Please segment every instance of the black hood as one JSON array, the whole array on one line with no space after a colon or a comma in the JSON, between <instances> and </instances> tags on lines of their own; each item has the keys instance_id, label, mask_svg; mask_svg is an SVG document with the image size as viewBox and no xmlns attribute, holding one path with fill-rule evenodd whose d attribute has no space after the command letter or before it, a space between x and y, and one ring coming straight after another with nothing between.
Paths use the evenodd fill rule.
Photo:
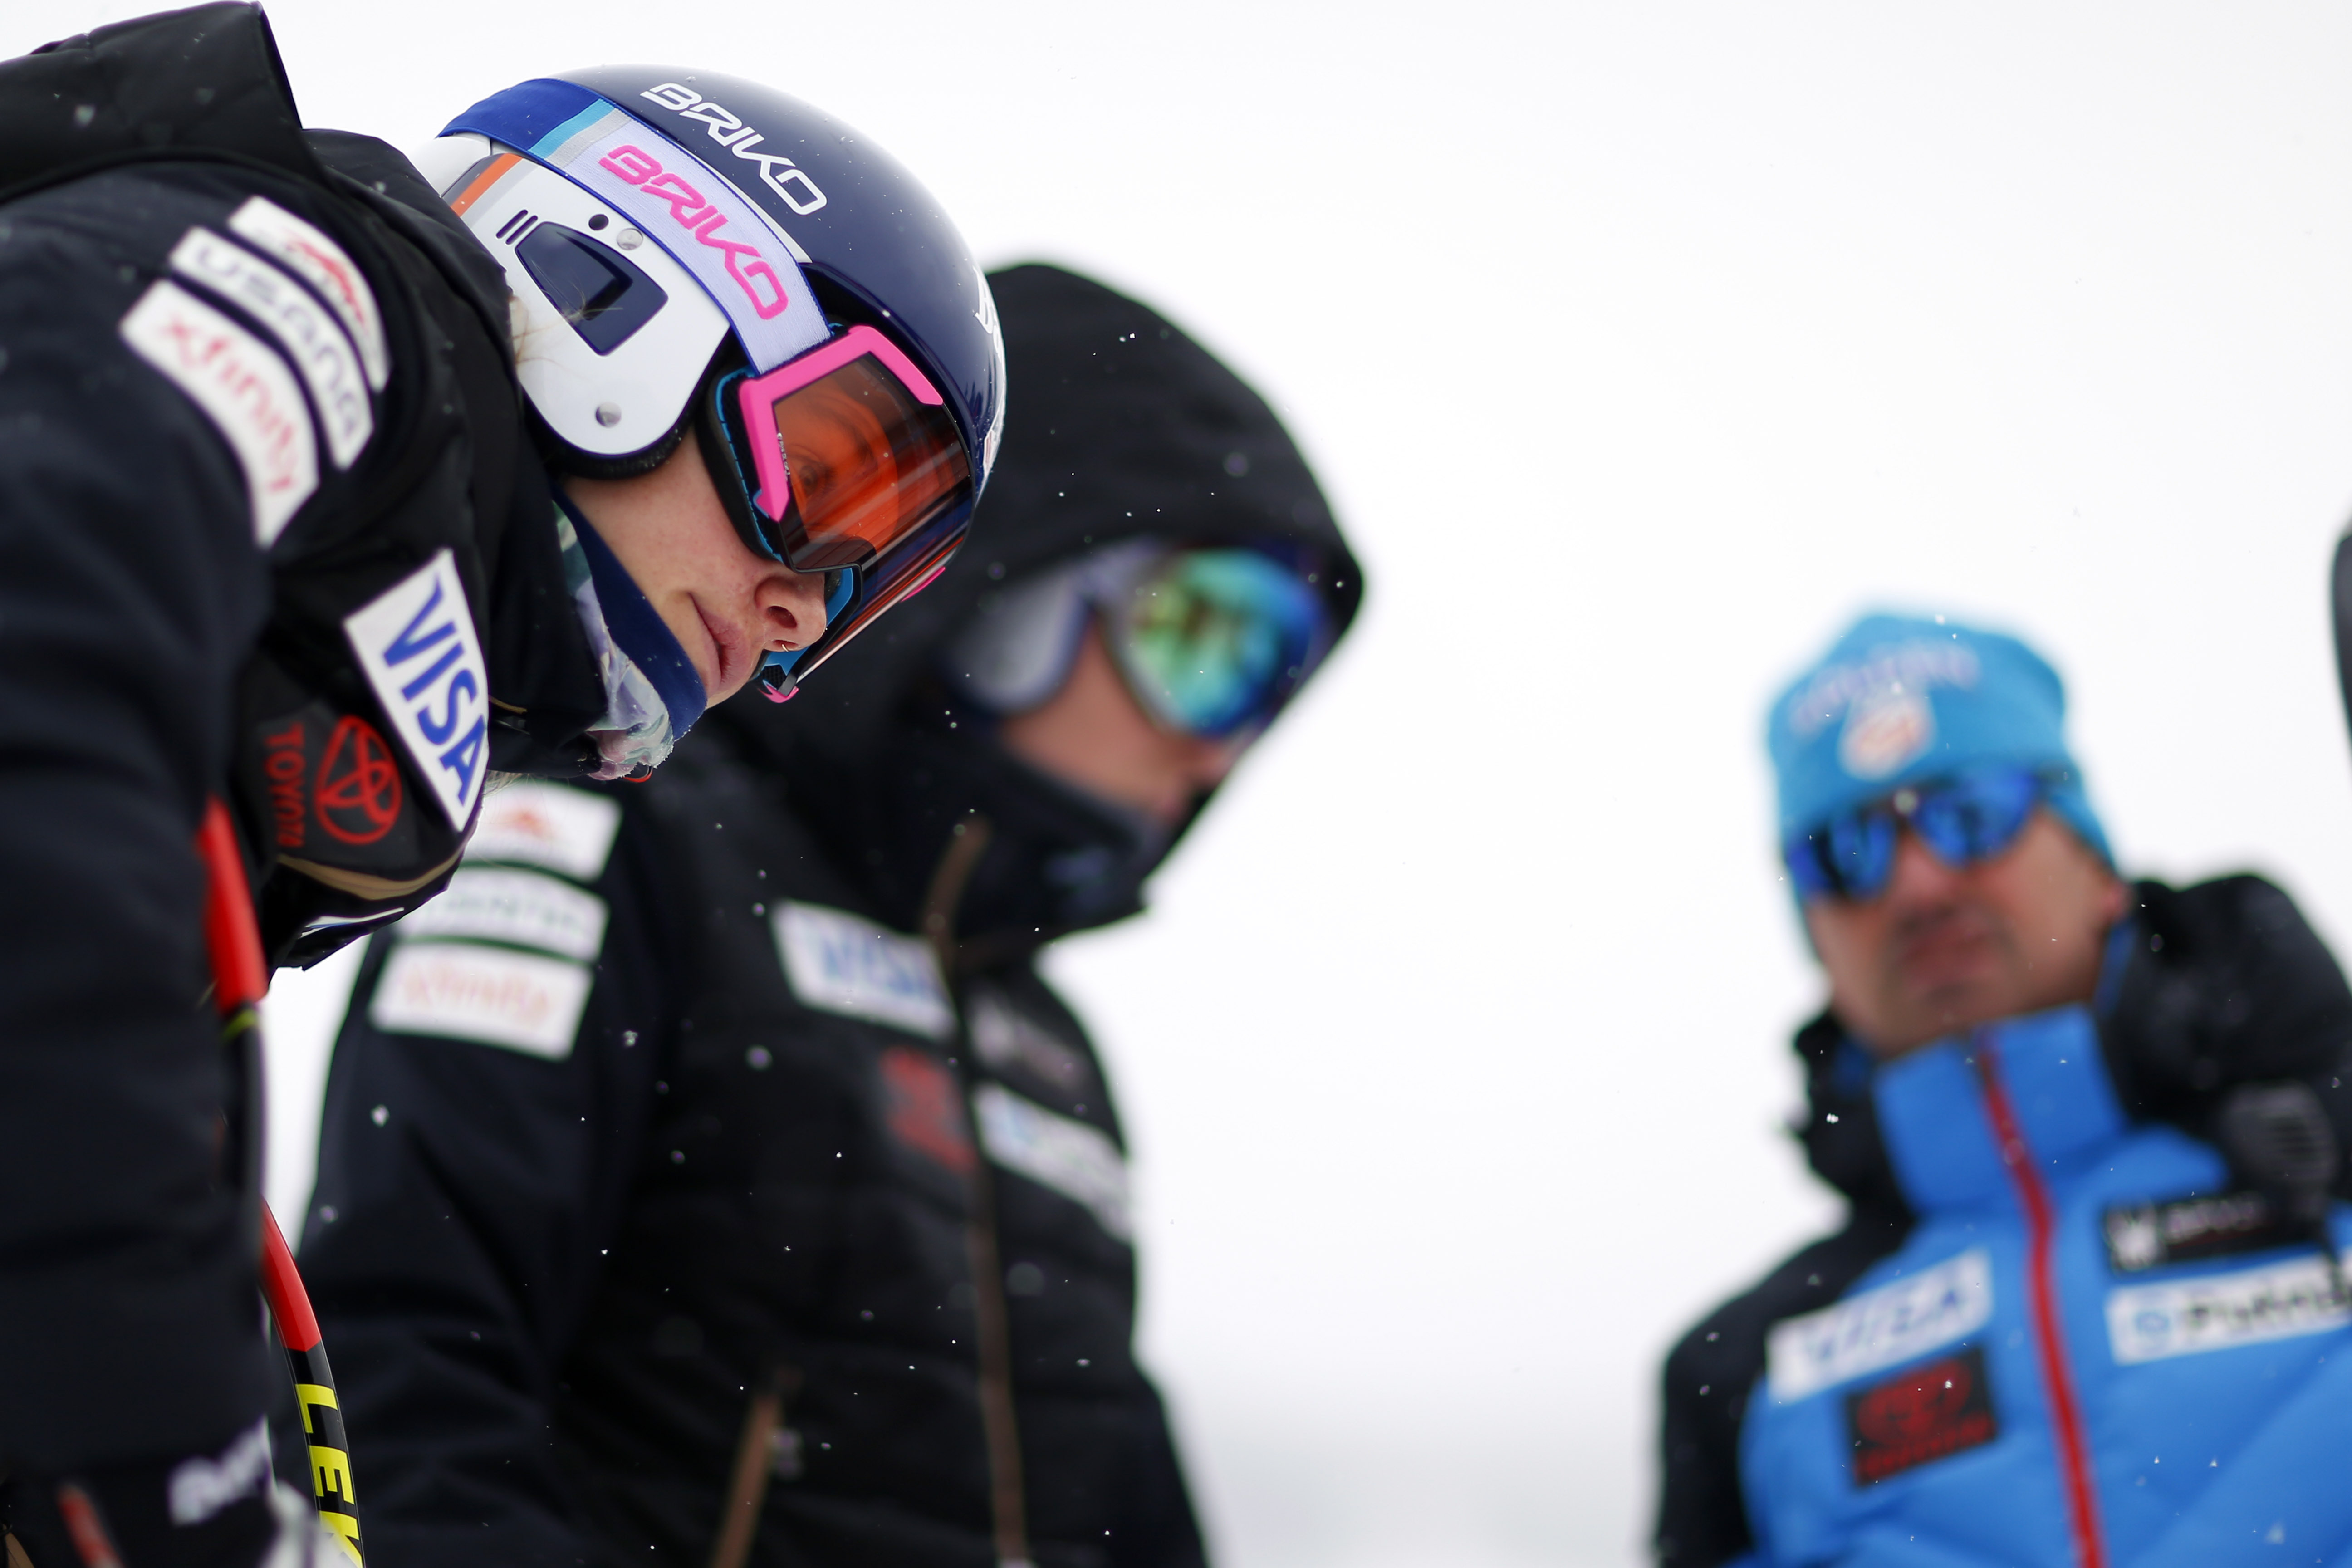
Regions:
<instances>
[{"instance_id":1,"label":"black hood","mask_svg":"<svg viewBox=\"0 0 2352 1568\"><path fill-rule=\"evenodd\" d=\"M1034 773L996 748L987 724L950 719L933 690L936 651L1005 586L1084 551L1145 533L1187 542L1280 542L1316 553L1336 636L1345 631L1361 601L1361 574L1304 458L1265 401L1202 347L1148 307L1062 268L1033 263L989 275L1005 342L1011 398L1003 447L967 544L938 583L892 611L824 666L790 704L770 704L753 689L710 716L784 770L796 807L833 842L843 869L871 885L879 909L912 928L955 826L977 812L994 826L953 921L960 940L991 955L1123 917L1140 908L1140 883L1181 833L1155 832Z\"/></svg>"}]
</instances>

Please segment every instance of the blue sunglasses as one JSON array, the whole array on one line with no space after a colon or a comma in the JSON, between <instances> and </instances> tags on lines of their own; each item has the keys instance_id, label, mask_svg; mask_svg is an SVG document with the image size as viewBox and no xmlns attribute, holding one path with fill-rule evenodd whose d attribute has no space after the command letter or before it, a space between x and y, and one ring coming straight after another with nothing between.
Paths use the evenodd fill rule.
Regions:
<instances>
[{"instance_id":1,"label":"blue sunglasses","mask_svg":"<svg viewBox=\"0 0 2352 1568\"><path fill-rule=\"evenodd\" d=\"M1907 826L1939 860L1958 868L1996 858L2012 846L2060 775L2017 767L1987 765L1925 784L1903 787L1876 801L1841 812L1783 844L1783 857L1801 899L1872 900L1884 892L1893 872L1900 833Z\"/></svg>"}]
</instances>

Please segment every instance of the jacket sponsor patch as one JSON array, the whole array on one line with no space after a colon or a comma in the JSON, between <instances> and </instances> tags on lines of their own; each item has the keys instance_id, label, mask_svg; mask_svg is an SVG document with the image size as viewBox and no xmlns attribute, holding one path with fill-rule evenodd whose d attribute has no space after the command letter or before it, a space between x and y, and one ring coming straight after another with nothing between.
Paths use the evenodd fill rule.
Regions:
<instances>
[{"instance_id":1,"label":"jacket sponsor patch","mask_svg":"<svg viewBox=\"0 0 2352 1568\"><path fill-rule=\"evenodd\" d=\"M169 1512L173 1524L184 1527L200 1524L239 1499L260 1491L269 1473L269 1441L265 1420L239 1436L215 1458L197 1455L173 1467L165 1484Z\"/></svg>"},{"instance_id":2,"label":"jacket sponsor patch","mask_svg":"<svg viewBox=\"0 0 2352 1568\"><path fill-rule=\"evenodd\" d=\"M397 930L406 938L474 938L539 949L572 959L593 962L600 951L607 918L605 900L561 879L530 871L483 867L461 867L443 893L404 918Z\"/></svg>"},{"instance_id":3,"label":"jacket sponsor patch","mask_svg":"<svg viewBox=\"0 0 2352 1568\"><path fill-rule=\"evenodd\" d=\"M338 468L348 468L373 434L373 414L362 368L349 338L330 313L284 271L236 244L200 226L188 229L171 254L173 269L241 307L270 332L304 380L322 426L331 459Z\"/></svg>"},{"instance_id":4,"label":"jacket sponsor patch","mask_svg":"<svg viewBox=\"0 0 2352 1568\"><path fill-rule=\"evenodd\" d=\"M2105 1210L2102 1227L2112 1268L2118 1273L2138 1273L2155 1268L2291 1245L2308 1239L2286 1223L2260 1192L2243 1191L2113 1207Z\"/></svg>"},{"instance_id":5,"label":"jacket sponsor patch","mask_svg":"<svg viewBox=\"0 0 2352 1568\"><path fill-rule=\"evenodd\" d=\"M1011 1006L992 990L982 989L974 992L968 1008L969 1034L977 1055L992 1071L1023 1071L1065 1092L1076 1090L1090 1083L1092 1075L1083 1055Z\"/></svg>"},{"instance_id":6,"label":"jacket sponsor patch","mask_svg":"<svg viewBox=\"0 0 2352 1568\"><path fill-rule=\"evenodd\" d=\"M1872 1485L1900 1473L1991 1442L1999 1434L1981 1347L1974 1346L1910 1369L1846 1396L1845 1410L1854 1485Z\"/></svg>"},{"instance_id":7,"label":"jacket sponsor patch","mask_svg":"<svg viewBox=\"0 0 2352 1568\"><path fill-rule=\"evenodd\" d=\"M319 485L312 419L292 374L278 353L240 325L168 280L157 280L121 320L118 331L126 343L173 384L203 411L238 458L246 480L255 538L266 550Z\"/></svg>"},{"instance_id":8,"label":"jacket sponsor patch","mask_svg":"<svg viewBox=\"0 0 2352 1568\"><path fill-rule=\"evenodd\" d=\"M580 964L503 950L461 943L409 942L394 948L383 969L370 1005L370 1020L382 1030L441 1037L500 1046L556 1060L570 1055L592 981L591 972Z\"/></svg>"},{"instance_id":9,"label":"jacket sponsor patch","mask_svg":"<svg viewBox=\"0 0 2352 1568\"><path fill-rule=\"evenodd\" d=\"M250 197L227 221L231 231L285 265L320 295L341 321L360 355L369 386L381 391L388 378L389 362L382 320L374 297L362 272L337 243L312 225L263 197Z\"/></svg>"},{"instance_id":10,"label":"jacket sponsor patch","mask_svg":"<svg viewBox=\"0 0 2352 1568\"><path fill-rule=\"evenodd\" d=\"M595 881L603 873L621 818L619 804L608 797L555 784L520 780L488 795L466 853L467 859L517 862L541 867L583 883Z\"/></svg>"},{"instance_id":11,"label":"jacket sponsor patch","mask_svg":"<svg viewBox=\"0 0 2352 1568\"><path fill-rule=\"evenodd\" d=\"M1108 1135L1093 1125L1055 1113L996 1084L983 1083L973 1091L972 1100L982 1147L992 1163L1057 1192L1089 1209L1106 1232L1123 1242L1133 1237L1128 1170L1122 1155Z\"/></svg>"},{"instance_id":12,"label":"jacket sponsor patch","mask_svg":"<svg viewBox=\"0 0 2352 1568\"><path fill-rule=\"evenodd\" d=\"M1785 1403L1916 1358L1962 1338L1990 1320L1993 1300L1990 1255L1979 1247L1909 1277L1851 1296L1831 1307L1776 1324L1767 1338L1769 1384L1772 1398Z\"/></svg>"},{"instance_id":13,"label":"jacket sponsor patch","mask_svg":"<svg viewBox=\"0 0 2352 1568\"><path fill-rule=\"evenodd\" d=\"M2333 1331L2352 1321L2352 1303L2337 1288L2324 1259L2315 1255L2289 1262L2194 1279L2116 1288L2107 1295L2106 1316L2112 1350L2117 1363L2131 1364Z\"/></svg>"},{"instance_id":14,"label":"jacket sponsor patch","mask_svg":"<svg viewBox=\"0 0 2352 1568\"><path fill-rule=\"evenodd\" d=\"M954 1030L955 1016L929 944L858 916L826 907L787 901L772 917L772 927L787 977L794 994L807 1006L882 1024L937 1040L944 1039Z\"/></svg>"},{"instance_id":15,"label":"jacket sponsor patch","mask_svg":"<svg viewBox=\"0 0 2352 1568\"><path fill-rule=\"evenodd\" d=\"M463 832L480 795L488 769L488 679L471 614L450 550L444 548L422 567L344 619L344 630L366 677L453 828Z\"/></svg>"},{"instance_id":16,"label":"jacket sponsor patch","mask_svg":"<svg viewBox=\"0 0 2352 1568\"><path fill-rule=\"evenodd\" d=\"M887 1102L886 1124L898 1141L958 1174L968 1174L975 1165L974 1152L954 1076L947 1066L918 1048L896 1045L881 1052L879 1068Z\"/></svg>"}]
</instances>

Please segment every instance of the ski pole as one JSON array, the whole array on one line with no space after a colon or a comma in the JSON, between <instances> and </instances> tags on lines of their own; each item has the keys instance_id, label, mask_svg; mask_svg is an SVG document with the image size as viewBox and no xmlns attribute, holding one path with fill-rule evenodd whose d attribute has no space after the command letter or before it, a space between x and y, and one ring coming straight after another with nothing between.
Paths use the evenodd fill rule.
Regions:
<instances>
[{"instance_id":1,"label":"ski pole","mask_svg":"<svg viewBox=\"0 0 2352 1568\"><path fill-rule=\"evenodd\" d=\"M314 1313L289 1248L265 1201L260 1205L262 1291L287 1356L309 1446L309 1467L319 1517L359 1568L363 1563L347 1437L334 1381ZM259 1005L268 980L236 831L223 803L209 798L195 844L207 878L204 922L224 1041L243 1044L250 1061L258 1062Z\"/></svg>"}]
</instances>

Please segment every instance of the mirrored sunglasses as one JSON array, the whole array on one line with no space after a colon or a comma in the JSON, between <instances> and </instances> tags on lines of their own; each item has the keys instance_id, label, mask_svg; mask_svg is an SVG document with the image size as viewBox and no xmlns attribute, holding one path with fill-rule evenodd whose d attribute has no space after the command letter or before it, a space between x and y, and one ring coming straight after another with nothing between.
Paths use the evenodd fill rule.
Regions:
<instances>
[{"instance_id":1,"label":"mirrored sunglasses","mask_svg":"<svg viewBox=\"0 0 2352 1568\"><path fill-rule=\"evenodd\" d=\"M1999 857L2014 844L2055 779L2025 767L1990 766L1972 769L1943 780L1901 788L1876 801L1839 813L1783 844L1783 857L1801 899L1872 900L1884 892L1893 874L1900 835L1906 827L1944 864L1960 868Z\"/></svg>"}]
</instances>

